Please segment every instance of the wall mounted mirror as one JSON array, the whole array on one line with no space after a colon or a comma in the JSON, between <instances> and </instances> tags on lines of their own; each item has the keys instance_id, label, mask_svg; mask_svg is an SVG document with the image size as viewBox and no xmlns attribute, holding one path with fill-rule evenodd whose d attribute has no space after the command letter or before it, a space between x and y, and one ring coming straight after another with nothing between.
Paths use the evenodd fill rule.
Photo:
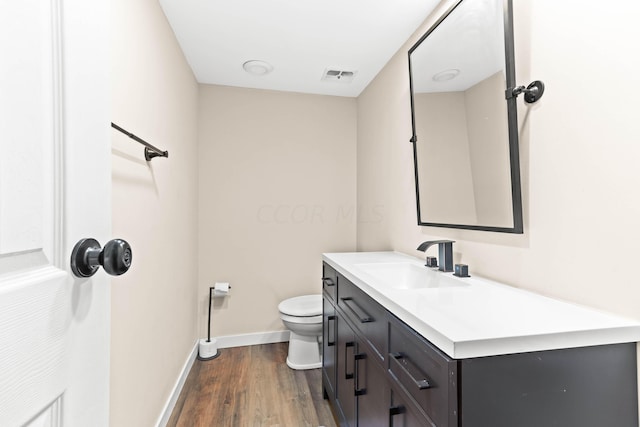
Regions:
<instances>
[{"instance_id":1,"label":"wall mounted mirror","mask_svg":"<svg viewBox=\"0 0 640 427\"><path fill-rule=\"evenodd\" d=\"M507 88L515 88L514 54L511 0L461 0L448 10L409 51L409 64L411 93L414 160L418 225L514 233L523 233L516 105L516 97L506 96Z\"/></svg>"}]
</instances>

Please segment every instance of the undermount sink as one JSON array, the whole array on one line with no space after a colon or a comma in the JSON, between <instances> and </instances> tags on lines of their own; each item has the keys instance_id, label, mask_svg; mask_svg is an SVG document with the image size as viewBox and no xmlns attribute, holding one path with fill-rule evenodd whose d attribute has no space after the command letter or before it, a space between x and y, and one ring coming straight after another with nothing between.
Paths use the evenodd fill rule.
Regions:
<instances>
[{"instance_id":1,"label":"undermount sink","mask_svg":"<svg viewBox=\"0 0 640 427\"><path fill-rule=\"evenodd\" d=\"M382 282L390 288L397 289L410 289L439 288L465 286L468 285L450 276L451 274L432 270L424 266L417 265L412 263L401 263L368 263L354 264L358 269L370 276L378 282Z\"/></svg>"}]
</instances>

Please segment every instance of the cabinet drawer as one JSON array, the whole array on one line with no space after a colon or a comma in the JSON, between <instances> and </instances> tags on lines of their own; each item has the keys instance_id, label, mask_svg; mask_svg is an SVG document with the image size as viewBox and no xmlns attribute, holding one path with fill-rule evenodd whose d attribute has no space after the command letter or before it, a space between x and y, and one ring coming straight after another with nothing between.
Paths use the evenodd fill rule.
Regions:
<instances>
[{"instance_id":1,"label":"cabinet drawer","mask_svg":"<svg viewBox=\"0 0 640 427\"><path fill-rule=\"evenodd\" d=\"M430 419L436 427L458 426L457 395L457 362L449 358L395 317L390 322L388 367L393 379L406 394L411 397Z\"/></svg>"},{"instance_id":2,"label":"cabinet drawer","mask_svg":"<svg viewBox=\"0 0 640 427\"><path fill-rule=\"evenodd\" d=\"M323 263L322 288L325 294L332 302L336 302L337 292L337 273L332 267L325 263Z\"/></svg>"},{"instance_id":3,"label":"cabinet drawer","mask_svg":"<svg viewBox=\"0 0 640 427\"><path fill-rule=\"evenodd\" d=\"M338 305L347 318L353 323L377 354L375 355L381 363L384 359L384 356L387 352L386 348L387 336L387 319L386 310L379 304L369 296L338 273Z\"/></svg>"}]
</instances>

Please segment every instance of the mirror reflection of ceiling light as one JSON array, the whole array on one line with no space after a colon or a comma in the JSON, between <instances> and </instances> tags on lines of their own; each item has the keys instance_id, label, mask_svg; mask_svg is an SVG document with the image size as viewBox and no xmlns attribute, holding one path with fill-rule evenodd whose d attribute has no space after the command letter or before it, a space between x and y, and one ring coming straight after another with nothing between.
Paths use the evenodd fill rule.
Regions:
<instances>
[{"instance_id":1,"label":"mirror reflection of ceiling light","mask_svg":"<svg viewBox=\"0 0 640 427\"><path fill-rule=\"evenodd\" d=\"M451 80L458 76L460 74L460 70L458 69L450 69L439 72L433 75L432 80L436 82L441 82Z\"/></svg>"},{"instance_id":2,"label":"mirror reflection of ceiling light","mask_svg":"<svg viewBox=\"0 0 640 427\"><path fill-rule=\"evenodd\" d=\"M253 75L260 76L268 74L273 70L273 66L265 61L257 60L250 60L243 63L243 67L246 72Z\"/></svg>"}]
</instances>

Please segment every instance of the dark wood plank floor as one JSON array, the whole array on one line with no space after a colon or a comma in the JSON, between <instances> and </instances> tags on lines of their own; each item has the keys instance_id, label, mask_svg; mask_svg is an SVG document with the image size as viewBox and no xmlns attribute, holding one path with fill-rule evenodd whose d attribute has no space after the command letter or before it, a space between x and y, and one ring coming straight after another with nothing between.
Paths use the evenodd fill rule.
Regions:
<instances>
[{"instance_id":1,"label":"dark wood plank floor","mask_svg":"<svg viewBox=\"0 0 640 427\"><path fill-rule=\"evenodd\" d=\"M285 362L287 353L288 343L276 343L263 345L222 349L219 357L209 361L195 361L186 381L167 426L172 427L192 427L197 426L220 427L264 427L268 426L293 427L332 427L336 426L328 401L323 400L320 369L298 371L290 369Z\"/></svg>"}]
</instances>

